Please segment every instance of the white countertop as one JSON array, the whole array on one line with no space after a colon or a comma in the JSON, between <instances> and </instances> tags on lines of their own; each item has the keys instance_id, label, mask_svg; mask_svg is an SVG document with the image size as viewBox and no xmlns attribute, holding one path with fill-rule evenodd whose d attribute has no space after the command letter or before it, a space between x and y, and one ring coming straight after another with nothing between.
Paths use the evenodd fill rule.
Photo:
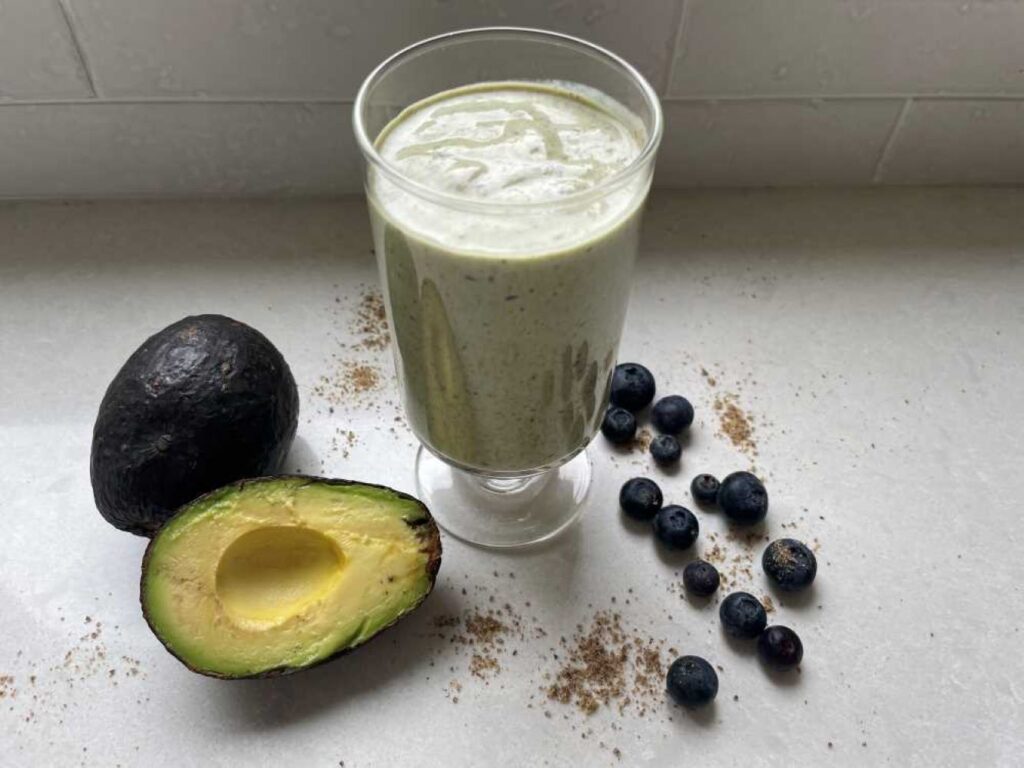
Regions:
<instances>
[{"instance_id":1,"label":"white countertop","mask_svg":"<svg viewBox=\"0 0 1024 768\"><path fill-rule=\"evenodd\" d=\"M657 195L650 207L622 356L651 366L662 392L688 395L699 411L679 474L664 475L642 454L614 455L599 437L592 448L596 479L583 520L550 546L514 555L474 550L447 537L437 588L418 613L361 650L326 666L279 680L224 682L193 675L163 650L142 619L137 601L144 540L109 527L93 507L87 467L92 425L103 390L143 338L188 313L219 312L241 319L267 334L291 364L303 398L298 437L288 468L412 489L413 439L399 421L390 350L355 349L354 312L376 280L362 201L10 204L0 209L0 606L0 765L197 766L743 765L1013 765L1024 749L1024 559L1021 554L1024 431L1024 191L889 190L857 192L745 192ZM803 671L787 680L764 674L755 657L721 638L715 605L695 606L678 596L683 557L660 557L651 536L621 521L616 492L625 478L645 471L662 483L668 499L691 507L687 487L693 474L748 468L751 460L720 435L712 401L728 392L754 419L758 466L772 496L767 533L819 542L819 576L810 596L776 602L769 621L793 626L805 641ZM721 665L719 697L710 715L694 717L659 701L643 716L603 708L590 717L544 697L545 676L559 669L553 646L601 608L615 608L634 631ZM486 607L491 594L546 630L547 638L510 641L498 674L485 682L470 674L468 650L439 637L433 618ZM331 404L314 387L347 361L373 365L385 374L381 389ZM772 595L758 566L761 549L718 537L724 552L754 566L735 585ZM724 521L697 509L705 549Z\"/></svg>"}]
</instances>

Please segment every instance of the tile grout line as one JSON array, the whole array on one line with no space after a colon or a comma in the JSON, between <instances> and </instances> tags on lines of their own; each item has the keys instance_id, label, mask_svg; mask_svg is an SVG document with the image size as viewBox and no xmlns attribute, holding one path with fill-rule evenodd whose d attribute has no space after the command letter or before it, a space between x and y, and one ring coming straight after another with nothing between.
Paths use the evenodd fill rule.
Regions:
<instances>
[{"instance_id":1,"label":"tile grout line","mask_svg":"<svg viewBox=\"0 0 1024 768\"><path fill-rule=\"evenodd\" d=\"M931 94L923 93L891 92L881 93L847 94L798 93L732 94L705 94L690 96L662 97L662 101L668 103L737 102L765 102L782 101L827 102L846 101L852 102L863 101L904 101L909 99L917 101L1024 101L1024 94L988 93L964 93L960 94L944 93Z\"/></svg>"},{"instance_id":2,"label":"tile grout line","mask_svg":"<svg viewBox=\"0 0 1024 768\"><path fill-rule=\"evenodd\" d=\"M202 98L186 96L171 96L169 97L129 97L62 99L8 100L0 100L0 108L19 106L67 106L90 105L145 105L149 104L188 105L322 105L350 106L355 102L351 99L285 97L277 98L234 97Z\"/></svg>"},{"instance_id":3,"label":"tile grout line","mask_svg":"<svg viewBox=\"0 0 1024 768\"><path fill-rule=\"evenodd\" d=\"M74 14L68 4L69 0L55 0L67 27L70 38L85 76L87 84L94 99L100 98L100 93L88 59L78 34Z\"/></svg>"},{"instance_id":4,"label":"tile grout line","mask_svg":"<svg viewBox=\"0 0 1024 768\"><path fill-rule=\"evenodd\" d=\"M713 95L674 97L661 97L661 101L666 104L742 103L815 102L912 101L954 102L961 101L1024 102L1024 95L992 94L941 94L935 95L896 93L833 95L809 94ZM181 96L68 98L38 99L0 99L0 107L31 106L185 104L230 105L326 105L351 106L355 100L348 98L320 97L233 97L229 96L201 97L182 95Z\"/></svg>"},{"instance_id":5,"label":"tile grout line","mask_svg":"<svg viewBox=\"0 0 1024 768\"><path fill-rule=\"evenodd\" d=\"M350 191L343 190L312 192L267 191L255 192L232 191L223 193L178 193L166 194L157 192L109 194L60 193L27 195L13 195L0 193L0 204L6 205L21 203L58 203L62 202L81 203L105 202L154 203L162 204L167 203L204 201L215 202L269 202L274 203L304 201L319 201L335 199L343 197L356 197L362 200L365 194L360 184L355 184Z\"/></svg>"},{"instance_id":6,"label":"tile grout line","mask_svg":"<svg viewBox=\"0 0 1024 768\"><path fill-rule=\"evenodd\" d=\"M661 100L665 102L671 101L670 94L672 90L672 84L676 67L676 59L681 47L683 33L688 16L689 6L689 0L680 0L678 20L675 26L675 34L672 45L670 46L669 59L667 65L668 69L666 79L664 93Z\"/></svg>"},{"instance_id":7,"label":"tile grout line","mask_svg":"<svg viewBox=\"0 0 1024 768\"><path fill-rule=\"evenodd\" d=\"M907 98L904 102L882 148L871 179L871 184L880 184L887 164L890 160L897 137L905 123L914 100L913 98Z\"/></svg>"}]
</instances>

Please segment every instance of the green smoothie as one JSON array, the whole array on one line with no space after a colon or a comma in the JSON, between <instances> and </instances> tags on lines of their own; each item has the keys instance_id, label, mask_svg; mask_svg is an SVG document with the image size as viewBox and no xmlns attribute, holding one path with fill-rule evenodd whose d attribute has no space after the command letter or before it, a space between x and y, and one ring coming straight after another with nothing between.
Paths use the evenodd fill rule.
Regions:
<instances>
[{"instance_id":1,"label":"green smoothie","mask_svg":"<svg viewBox=\"0 0 1024 768\"><path fill-rule=\"evenodd\" d=\"M382 130L375 147L396 174L372 168L367 185L375 245L396 346L396 360L408 417L417 436L434 452L458 466L487 473L525 472L555 466L584 448L599 427L627 306L642 204L650 181L646 174L622 175L647 141L638 118L604 95L566 84L484 83L441 93L407 108Z\"/></svg>"}]
</instances>

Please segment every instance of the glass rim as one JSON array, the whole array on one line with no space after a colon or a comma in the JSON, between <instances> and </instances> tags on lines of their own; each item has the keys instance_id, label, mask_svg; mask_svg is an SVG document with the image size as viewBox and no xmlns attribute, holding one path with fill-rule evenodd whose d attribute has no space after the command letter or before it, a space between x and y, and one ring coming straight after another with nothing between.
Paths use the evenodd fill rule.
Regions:
<instances>
[{"instance_id":1,"label":"glass rim","mask_svg":"<svg viewBox=\"0 0 1024 768\"><path fill-rule=\"evenodd\" d=\"M648 164L657 150L663 133L663 116L659 97L645 77L631 64L623 58L601 46L571 35L537 28L506 26L495 26L462 29L439 34L419 41L397 51L378 64L362 82L353 104L352 124L356 140L365 159L375 169L382 172L395 184L418 196L453 207L495 211L512 209L523 210L549 208L552 204L565 205L583 202L602 196L626 183ZM387 71L417 53L452 39L503 33L545 39L580 48L597 55L622 70L638 86L653 116L652 125L643 148L627 166L603 180L595 187L554 199L539 201L481 201L438 190L409 177L383 157L377 150L367 133L362 114L370 90Z\"/></svg>"}]
</instances>

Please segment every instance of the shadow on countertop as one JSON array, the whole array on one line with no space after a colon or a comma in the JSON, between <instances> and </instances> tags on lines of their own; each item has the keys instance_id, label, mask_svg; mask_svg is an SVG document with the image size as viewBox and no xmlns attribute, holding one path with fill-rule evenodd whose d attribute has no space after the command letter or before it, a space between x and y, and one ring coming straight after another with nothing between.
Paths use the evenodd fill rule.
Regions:
<instances>
[{"instance_id":1,"label":"shadow on countertop","mask_svg":"<svg viewBox=\"0 0 1024 768\"><path fill-rule=\"evenodd\" d=\"M432 625L436 616L461 613L470 598L462 596L453 584L439 584L420 609L349 654L317 667L276 678L229 681L208 679L207 693L218 711L233 718L235 728L257 731L286 727L298 722L327 716L349 700L357 700L367 691L386 688L389 682L410 674L431 674L431 663L450 642ZM437 675L440 686L443 666L438 664Z\"/></svg>"},{"instance_id":2,"label":"shadow on countertop","mask_svg":"<svg viewBox=\"0 0 1024 768\"><path fill-rule=\"evenodd\" d=\"M468 611L487 611L505 602L481 601L482 593L475 591L458 568L465 562L461 544L447 536L443 537L444 557L460 566L442 564L435 589L418 610L351 653L317 667L277 678L231 681L203 679L203 689L215 711L231 718L236 729L258 731L286 728L297 723L330 716L351 701L358 701L367 692L387 690L390 685L405 686L411 675L436 681L439 693L450 678L449 667L453 662L464 668L467 660L453 652L452 636L434 624L438 617L466 616ZM530 595L536 609L543 605L546 593L555 603L563 599L566 591L571 592L581 552L582 526L575 524L554 540L510 552L467 549L490 558L496 574L516 571L518 587ZM500 597L500 587L489 582L487 590ZM542 584L558 585L553 592L545 593Z\"/></svg>"}]
</instances>

